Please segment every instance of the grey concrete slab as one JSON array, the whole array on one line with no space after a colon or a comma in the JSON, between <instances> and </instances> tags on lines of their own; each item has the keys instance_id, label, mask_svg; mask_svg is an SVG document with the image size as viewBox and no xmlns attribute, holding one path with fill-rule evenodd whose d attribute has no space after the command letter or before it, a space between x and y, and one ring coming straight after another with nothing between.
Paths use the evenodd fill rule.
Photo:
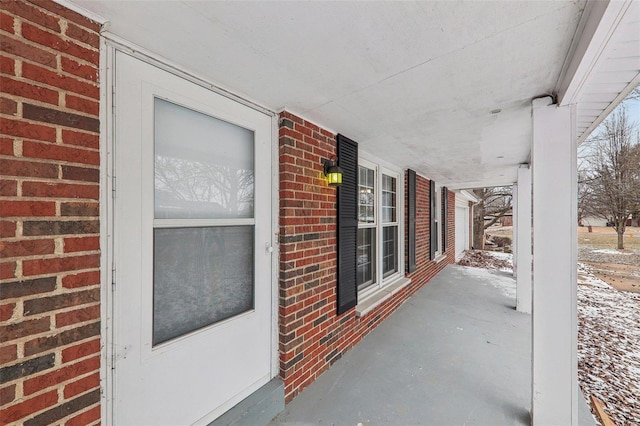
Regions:
<instances>
[{"instance_id":1,"label":"grey concrete slab","mask_svg":"<svg viewBox=\"0 0 640 426\"><path fill-rule=\"evenodd\" d=\"M286 406L284 410L270 425L530 425L531 375L531 316L515 311L515 283L510 274L452 265L446 268L425 287L419 291L360 343Z\"/></svg>"},{"instance_id":2,"label":"grey concrete slab","mask_svg":"<svg viewBox=\"0 0 640 426\"><path fill-rule=\"evenodd\" d=\"M212 422L207 426L248 426L263 425L268 423L278 414L284 410L284 385L281 379L274 378Z\"/></svg>"}]
</instances>

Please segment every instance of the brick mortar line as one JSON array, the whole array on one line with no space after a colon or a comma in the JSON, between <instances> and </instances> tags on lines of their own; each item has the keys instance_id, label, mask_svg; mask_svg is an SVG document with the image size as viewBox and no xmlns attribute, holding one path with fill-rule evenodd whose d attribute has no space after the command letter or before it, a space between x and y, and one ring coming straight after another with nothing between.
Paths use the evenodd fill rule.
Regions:
<instances>
[{"instance_id":1,"label":"brick mortar line","mask_svg":"<svg viewBox=\"0 0 640 426\"><path fill-rule=\"evenodd\" d=\"M62 362L62 351L83 344L96 340L102 343L99 335L93 335L70 343L65 345L56 347L46 351L27 356L20 356L9 365L3 365L10 367L21 363L27 361L51 354L55 355L54 365L50 369L42 370L27 376L23 376L4 383L3 386L14 383L23 382L28 379L50 373L65 367L71 366L79 362L85 361L91 357L100 356L100 350L66 362ZM24 345L30 339L23 341L11 341L11 344L17 344L22 345L22 351L24 354ZM93 320L92 322L88 321L81 323L81 327L100 321L98 320ZM53 385L54 386L76 378L74 376ZM40 333L36 338L43 337L49 337Z\"/></svg>"},{"instance_id":2,"label":"brick mortar line","mask_svg":"<svg viewBox=\"0 0 640 426\"><path fill-rule=\"evenodd\" d=\"M8 139L12 139L21 143L25 141L45 144L58 147L73 148L89 152L100 153L100 148L95 148L87 147L80 145L76 145L68 143L60 143L27 138L22 138L4 133L0 133L0 136ZM58 165L75 164L82 164L91 168L99 168L99 165L87 163L82 163L53 159L49 159L48 163L46 158L24 156L24 155L21 151L18 155L8 155L4 154L0 156L2 158L10 160L23 159L39 163L51 164L53 163ZM57 127L48 126L54 129ZM18 120L25 120L21 118ZM66 128L62 130L67 130Z\"/></svg>"},{"instance_id":3,"label":"brick mortar line","mask_svg":"<svg viewBox=\"0 0 640 426\"><path fill-rule=\"evenodd\" d=\"M15 303L21 305L24 311L24 302L55 296L78 293L90 290L95 290L100 288L100 284L93 284L85 286L70 288L60 286L51 291L12 298L3 299L0 303L5 304ZM26 320L39 319L59 313L66 313L77 309L80 307L99 306L100 301L92 301L77 305L63 307L31 315L24 315L24 313L18 318L20 321L11 322L10 320L2 322L4 324L16 324ZM70 327L73 328L73 324L60 327L53 327L59 330ZM84 321L85 322L99 321L100 317L95 319ZM11 341L18 341L24 338L19 338ZM45 331L37 334L47 333L51 331ZM49 323L53 326L55 321Z\"/></svg>"},{"instance_id":4,"label":"brick mortar line","mask_svg":"<svg viewBox=\"0 0 640 426\"><path fill-rule=\"evenodd\" d=\"M50 392L53 390L58 390L58 402L43 409L29 414L25 417L21 417L19 420L25 421L45 412L67 401L69 401L99 388L100 386L90 389L85 392L81 393L70 398L64 398L63 393L63 387L57 388L59 389L49 387L45 389L38 391L28 395L24 395L24 390L20 398L16 394L16 399L11 403L0 408L1 412L13 406ZM75 412L64 418L80 414L83 410ZM91 405L92 408L95 405L100 405L100 400L98 403ZM64 424L64 422L59 421L55 424ZM92 372L93 373L99 371L99 369ZM47 372L52 372L48 370L43 370ZM27 376L31 378L35 376Z\"/></svg>"},{"instance_id":5,"label":"brick mortar line","mask_svg":"<svg viewBox=\"0 0 640 426\"><path fill-rule=\"evenodd\" d=\"M99 80L95 81L64 71L58 67L54 68L49 67L46 65L15 55L0 50L0 55L12 59L27 63L47 70L61 76L75 80L80 80L80 82L91 85L97 88L100 88ZM2 75L15 80L32 84L52 90L64 93L70 93L91 100L98 101L100 98L92 98L87 95L70 90L50 85L46 83L31 79L23 76L21 71L18 75L18 69L16 68L16 73L14 74L1 73ZM68 55L64 55L70 59L75 57ZM94 65L98 73L100 67ZM52 105L46 103L44 105Z\"/></svg>"},{"instance_id":6,"label":"brick mortar line","mask_svg":"<svg viewBox=\"0 0 640 426\"><path fill-rule=\"evenodd\" d=\"M20 260L24 261L33 260L47 260L54 259L67 258L101 253L100 249L94 249L96 250L78 251L57 253L53 253L39 254L28 256L24 256L4 257L3 260ZM40 240L52 240L55 238L40 238ZM98 235L97 233L92 235Z\"/></svg>"},{"instance_id":7,"label":"brick mortar line","mask_svg":"<svg viewBox=\"0 0 640 426\"><path fill-rule=\"evenodd\" d=\"M65 105L60 105L60 102L56 105L39 100L12 94L4 91L0 91L0 95L5 98L14 101L20 105L27 103L38 106L59 110L66 112L84 116L85 117L99 119L99 114L93 114L80 110L72 108L66 106L66 98L65 101ZM59 94L76 96L85 100L92 101L98 104L99 100L91 97L64 89L56 88ZM26 120L28 119L22 117L22 111L18 110L16 114L0 113L0 116L16 119ZM22 77L13 76L2 73L2 75L5 75L15 80L22 79L22 82L32 82L38 84L43 84L34 80L30 80ZM94 132L82 129L78 129L76 130L94 134L99 134L99 132Z\"/></svg>"},{"instance_id":8,"label":"brick mortar line","mask_svg":"<svg viewBox=\"0 0 640 426\"><path fill-rule=\"evenodd\" d=\"M7 155L1 155L2 159L14 161L25 161L31 163L46 164L50 164L58 166L62 166L69 165L73 166L80 165L84 168L96 169L100 169L100 164L85 163L56 159L49 159L37 157L26 156L21 152L19 156L15 155L11 156ZM75 148L82 151L86 151L92 153L99 153L99 149L86 148L81 146L70 144L61 144L54 142L48 142L31 139L27 139L27 141L39 143L56 147ZM12 138L16 139L12 135L0 134L0 137ZM27 178L30 176L12 176L15 177ZM58 177L53 178L40 178L43 179L61 179ZM1 176L10 176L2 174ZM59 172L57 176L61 176ZM34 178L38 178L35 175Z\"/></svg>"},{"instance_id":9,"label":"brick mortar line","mask_svg":"<svg viewBox=\"0 0 640 426\"><path fill-rule=\"evenodd\" d=\"M98 148L86 147L81 145L77 145L68 143L60 143L48 141L44 141L40 139L35 139L27 137L17 136L11 135L4 133L0 133L0 136L17 141L37 142L42 143L49 144L57 146L64 146L75 147L79 149L87 150L97 152L101 150ZM94 137L99 137L99 132L95 132L87 130L73 128L69 130L65 128L60 130L72 131L80 134L85 136ZM28 120L21 117L13 116L6 116L12 118L17 121ZM55 125L53 126L58 126L61 128L66 126ZM5 154L1 156L5 156L12 157ZM96 117L87 117L90 118L98 118Z\"/></svg>"},{"instance_id":10,"label":"brick mortar line","mask_svg":"<svg viewBox=\"0 0 640 426\"><path fill-rule=\"evenodd\" d=\"M39 333L31 335L18 339L5 342L2 345L14 344L18 345L19 350L17 359L9 363L3 364L3 367L9 367L50 354L55 354L55 362L51 369L44 370L25 376L19 377L11 381L5 382L2 386L20 381L20 383L32 377L36 377L76 363L86 359L100 354L100 350L82 357L65 362L62 361L62 351L75 346L86 343L93 340L100 339L100 335L94 335L83 338L64 345L54 347L54 348L41 352L26 356L24 353L24 345L34 339L50 337L61 331L66 331L100 322L99 318L78 323L73 325L76 327L71 327L64 329L53 329L45 333Z\"/></svg>"},{"instance_id":11,"label":"brick mortar line","mask_svg":"<svg viewBox=\"0 0 640 426\"><path fill-rule=\"evenodd\" d=\"M64 21L67 23L71 23L87 31L93 33L98 34L100 33L82 24L75 22L74 20L58 14L40 6L37 2L27 0L27 2L42 13L55 19L56 19L60 25L60 21ZM54 30L47 28L36 22L27 20L29 18L25 18L19 15L17 15L7 10L2 10L2 12L19 20L27 22L32 25L36 26L44 30L50 31L54 34L63 34L63 29L61 24L61 31L57 32ZM85 18L90 21L95 22L88 18Z\"/></svg>"},{"instance_id":12,"label":"brick mortar line","mask_svg":"<svg viewBox=\"0 0 640 426\"><path fill-rule=\"evenodd\" d=\"M84 234L63 234L41 235L37 235L17 237L18 236L10 237L3 237L3 242L12 242L38 240L53 240L59 238L79 238L98 237L100 233L88 233ZM99 249L94 249L92 250L84 250L89 252L100 251ZM64 254L71 253L78 253L76 252L63 252ZM5 221L4 216L1 221ZM32 255L35 256L41 256L39 255ZM3 258L4 260L9 258Z\"/></svg>"},{"instance_id":13,"label":"brick mortar line","mask_svg":"<svg viewBox=\"0 0 640 426\"><path fill-rule=\"evenodd\" d=\"M75 275L81 272L93 271L101 269L99 264L98 266L94 266L83 269L77 269L53 272L48 272L39 274L31 275L24 275L24 270L22 277L18 280L22 281L35 279L40 278L48 277L53 275L57 276L61 276L64 274L68 275L72 274ZM77 255L72 254L62 255L53 255L45 257L43 256L37 257L34 259L20 259L21 261L32 260L63 260L72 258L76 257L93 256L99 256L101 252L97 251L96 252L88 255L81 254ZM81 288L85 288L84 286Z\"/></svg>"},{"instance_id":14,"label":"brick mortar line","mask_svg":"<svg viewBox=\"0 0 640 426\"><path fill-rule=\"evenodd\" d=\"M23 183L39 183L48 184L52 183L59 184L76 184L84 186L99 186L100 182L90 182L79 180L63 179L58 177L52 178L46 178L23 176L12 176L0 175L0 177L5 178L5 180L15 180L19 183L21 188ZM8 198L21 198L26 200L31 199L50 199L58 201L69 200L93 200L98 201L98 199L86 198L79 198L47 196L28 196L19 195L15 196L1 196ZM75 164L84 164L82 163L74 163L70 164L60 164L63 165L68 165L75 166ZM93 167L79 167L82 168L89 168L95 170L100 170ZM28 157L19 157L22 158L30 158ZM32 162L27 160L30 164Z\"/></svg>"},{"instance_id":15,"label":"brick mortar line","mask_svg":"<svg viewBox=\"0 0 640 426\"><path fill-rule=\"evenodd\" d=\"M95 267L65 271L58 272L56 273L52 272L35 275L27 275L29 276L20 275L16 277L4 279L0 280L0 284L4 284L17 281L22 281L36 279L41 278L45 278L53 276L57 276L63 278L70 275L77 275L81 273L88 272L99 272L103 266L97 266ZM81 288L86 289L95 286L99 286L99 284L93 284L89 286L73 287L76 288ZM58 258L67 258L73 256L59 256ZM16 298L6 299L7 300L12 300Z\"/></svg>"},{"instance_id":16,"label":"brick mortar line","mask_svg":"<svg viewBox=\"0 0 640 426\"><path fill-rule=\"evenodd\" d=\"M7 201L57 201L64 202L75 201L79 202L83 200L90 200L97 203L100 199L96 198L81 198L77 197L73 198L69 197L53 196L23 196L19 194L18 195L6 196L0 196L0 199ZM1 176L2 180L11 181L15 181L21 185L24 183L59 184L68 185L91 186L99 186L99 182L90 182L66 179L51 178L51 180L35 179L13 179L16 177L9 177ZM36 216L25 216L28 217L38 217Z\"/></svg>"},{"instance_id":17,"label":"brick mortar line","mask_svg":"<svg viewBox=\"0 0 640 426\"><path fill-rule=\"evenodd\" d=\"M78 130L92 133L99 134L99 130L95 132L90 131L85 129L81 129L77 128L49 122L36 120L28 118L12 116L8 116L17 121L25 122L33 124L37 124L42 125L56 129L69 130ZM31 139L21 138L23 140L45 143L57 146L64 145L56 142L44 141L35 139ZM86 118L99 119L95 116L90 116L82 114L73 114L77 115L81 115ZM2 133L2 135L9 137L16 138L15 136L9 135ZM93 151L99 151L94 149Z\"/></svg>"},{"instance_id":18,"label":"brick mortar line","mask_svg":"<svg viewBox=\"0 0 640 426\"><path fill-rule=\"evenodd\" d=\"M52 177L50 178L34 176L33 177L21 175L19 176L4 174L0 174L0 179L8 181L15 181L20 184L25 182L42 183L56 183L65 184L74 183L90 185L99 185L100 182L92 182L84 180L80 180L58 177ZM43 198L43 197L12 195L2 195L0 198ZM57 164L57 166L69 166L94 170L100 170L99 166L97 167L92 166L90 167L79 167L74 165L79 163L73 164ZM25 160L26 163L34 163L33 161ZM29 158L27 157L15 157L18 158ZM54 164L52 163L40 163L43 164ZM53 197L45 197L48 198L55 198Z\"/></svg>"},{"instance_id":19,"label":"brick mortar line","mask_svg":"<svg viewBox=\"0 0 640 426\"><path fill-rule=\"evenodd\" d=\"M58 420L59 424L66 424L70 420L77 416L89 411L89 410L94 408L102 403L102 397L97 403L90 405L72 413L65 417ZM92 388L86 392L76 395L69 399L70 400L74 399L92 391L98 388ZM100 425L100 418L97 421L90 423L91 426L96 425Z\"/></svg>"},{"instance_id":20,"label":"brick mortar line","mask_svg":"<svg viewBox=\"0 0 640 426\"><path fill-rule=\"evenodd\" d=\"M60 25L61 31L57 32L38 23L30 20L19 15L14 14L4 9L3 13L14 18L14 29L17 22L21 24L26 23L40 30L57 37L68 43L78 44L79 46L92 51L99 51L99 47L94 46L85 41L80 40L67 34L68 29L68 25L63 28L63 25ZM39 44L26 38L22 34L22 25L20 25L20 34L12 33L0 29L0 32L6 33L10 36L17 36L26 42L31 43L35 43L36 46L40 46L43 50L47 50L59 53L64 53L48 46ZM71 23L89 33L98 36L100 39L100 33L66 18L61 16L58 19L59 24L64 20L67 24ZM52 12L38 7L37 4L34 4L38 9L52 17L57 17Z\"/></svg>"},{"instance_id":21,"label":"brick mortar line","mask_svg":"<svg viewBox=\"0 0 640 426\"><path fill-rule=\"evenodd\" d=\"M53 17L58 17L58 19L78 26L91 32L96 32L83 24L78 23L71 18L66 17L41 6L36 2L32 0L27 0L27 2L39 10L43 13L49 15ZM70 11L76 14L80 17L99 25L99 24L91 19L84 16L76 12ZM67 11L71 10L66 9Z\"/></svg>"},{"instance_id":22,"label":"brick mortar line","mask_svg":"<svg viewBox=\"0 0 640 426\"><path fill-rule=\"evenodd\" d=\"M22 222L39 221L72 222L77 221L94 221L99 220L99 216L33 216L5 217L3 216L0 220L4 221L17 223L18 221ZM74 237L96 236L100 234L98 232L94 233L70 234L57 234L41 235L23 236L3 237L3 241L17 239L15 240L26 239L52 238L65 237L71 238ZM5 201L1 197L0 201Z\"/></svg>"},{"instance_id":23,"label":"brick mortar line","mask_svg":"<svg viewBox=\"0 0 640 426\"><path fill-rule=\"evenodd\" d=\"M19 195L10 197L6 196L0 197L0 201L22 201L29 202L27 201L37 202L44 201L55 202L57 201L66 203L71 202L76 202L80 203L89 202L93 204L97 204L99 200L90 198L74 198L52 197L23 197ZM3 216L1 220L8 220L16 222L24 220L25 218L31 221L36 220L39 218L54 218L59 221L69 221L86 220L99 219L100 215L90 216L57 216ZM63 181L61 183L65 183L68 181ZM27 181L31 183L35 181Z\"/></svg>"},{"instance_id":24,"label":"brick mortar line","mask_svg":"<svg viewBox=\"0 0 640 426\"><path fill-rule=\"evenodd\" d=\"M56 363L51 369L39 371L36 375L26 376L29 378L36 378L43 375L48 374L84 361L97 356L100 357L100 349L98 351L73 360L70 362L59 364ZM65 378L59 382L53 383L49 386L38 391L30 394L26 397L30 397L59 386L62 388L66 385L85 378L100 371L99 368L98 369L86 372L81 375ZM72 396L71 398L62 398L66 400L74 398L82 394ZM86 342L81 341L77 341L78 344ZM92 389L100 388L100 385L99 385Z\"/></svg>"},{"instance_id":25,"label":"brick mortar line","mask_svg":"<svg viewBox=\"0 0 640 426\"><path fill-rule=\"evenodd\" d=\"M26 137L10 135L7 135L1 132L0 134L7 138L22 141L43 142L53 144L57 144L56 142L44 141L38 139L34 139ZM74 128L71 131L82 134L83 135L95 137L99 137L99 131L96 132L88 130ZM99 148L84 147L80 145L64 144L63 145L75 146L82 149L86 149L95 151L99 151ZM59 105L47 104L42 105L47 105L51 108L56 107L60 107ZM14 116L6 116L15 119L22 120L22 117ZM4 95L13 96L4 92L0 92ZM100 118L97 116L93 117L88 118ZM19 101L21 106L23 101Z\"/></svg>"},{"instance_id":26,"label":"brick mortar line","mask_svg":"<svg viewBox=\"0 0 640 426\"><path fill-rule=\"evenodd\" d=\"M74 91L27 78L26 77L13 75L2 73L2 75L22 83L25 83L50 90L58 93L59 95L68 93L74 96L82 97L85 99L99 102L99 98L94 98L84 94ZM30 101L36 102L40 105L44 106L62 108L84 114L88 114L85 112L79 111L75 109L71 109L65 106L61 105L59 98L57 104L53 104L40 101L39 100L17 95L10 94L3 91L0 93L17 98L26 99ZM64 77L75 80L82 78L75 75L58 71L57 73L64 74ZM93 82L89 80L85 80L90 83L97 89L100 88L99 82ZM99 118L99 115L88 115L92 118ZM82 131L89 132L88 130L78 129ZM99 132L91 132L96 134Z\"/></svg>"},{"instance_id":27,"label":"brick mortar line","mask_svg":"<svg viewBox=\"0 0 640 426\"><path fill-rule=\"evenodd\" d=\"M7 366L11 366L53 353L57 356L53 366L71 365L77 361L75 359L68 362L63 362L61 356L64 349L83 344L96 339L101 340L101 335L94 335L60 346L38 353L26 356L24 353L24 345L31 340L44 337L51 337L51 333L57 332L61 330L66 331L95 323L100 322L99 318L89 320L66 327L66 330L60 329L53 329L46 332L38 333L2 343L3 346L18 345L18 357L17 359L3 365L3 367ZM84 359L100 353L99 349L96 353L85 355L77 360ZM11 383L23 379L23 377L5 383ZM35 375L41 375L38 371Z\"/></svg>"}]
</instances>

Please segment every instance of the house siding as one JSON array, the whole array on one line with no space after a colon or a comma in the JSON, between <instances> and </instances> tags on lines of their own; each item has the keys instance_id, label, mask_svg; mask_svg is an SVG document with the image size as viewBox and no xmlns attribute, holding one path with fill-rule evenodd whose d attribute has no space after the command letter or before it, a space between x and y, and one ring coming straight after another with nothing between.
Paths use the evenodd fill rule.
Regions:
<instances>
[{"instance_id":1,"label":"house siding","mask_svg":"<svg viewBox=\"0 0 640 426\"><path fill-rule=\"evenodd\" d=\"M416 237L417 270L408 276L412 279L410 284L362 317L357 317L354 308L339 316L336 314L337 262L336 219L336 190L327 186L322 171L322 159L335 155L335 134L286 111L281 113L279 122L280 182L280 232L279 331L280 375L285 385L285 399L287 403L339 359L446 265L454 261L455 211L455 193L449 193L448 232L448 245L445 259L438 263L429 260L429 181L417 175L417 198Z\"/></svg>"},{"instance_id":2,"label":"house siding","mask_svg":"<svg viewBox=\"0 0 640 426\"><path fill-rule=\"evenodd\" d=\"M92 21L51 1L2 1L0 12L2 44L0 55L0 238L0 361L0 417L2 423L39 424L93 424L100 421L100 319L99 166L99 24Z\"/></svg>"}]
</instances>

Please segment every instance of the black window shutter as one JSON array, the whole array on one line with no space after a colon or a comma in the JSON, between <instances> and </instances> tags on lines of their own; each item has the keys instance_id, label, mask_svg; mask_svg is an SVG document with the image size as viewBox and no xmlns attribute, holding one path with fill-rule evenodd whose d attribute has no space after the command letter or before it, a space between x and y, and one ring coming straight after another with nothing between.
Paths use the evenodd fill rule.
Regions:
<instances>
[{"instance_id":1,"label":"black window shutter","mask_svg":"<svg viewBox=\"0 0 640 426\"><path fill-rule=\"evenodd\" d=\"M358 155L358 144L342 135L337 135L337 150L338 164L343 172L343 182L337 191L337 239L338 243L337 254L338 258L337 273L337 314L339 315L357 305L356 265L357 237L358 222L357 215Z\"/></svg>"},{"instance_id":2,"label":"black window shutter","mask_svg":"<svg viewBox=\"0 0 640 426\"><path fill-rule=\"evenodd\" d=\"M408 215L407 226L408 230L407 235L407 248L408 258L407 271L410 273L416 271L416 172L412 170L407 170L407 203Z\"/></svg>"},{"instance_id":3,"label":"black window shutter","mask_svg":"<svg viewBox=\"0 0 640 426\"><path fill-rule=\"evenodd\" d=\"M430 259L433 260L435 259L435 255L437 248L437 224L436 219L439 212L436 211L436 202L435 183L432 179L430 182L430 189L429 193L430 201Z\"/></svg>"},{"instance_id":4,"label":"black window shutter","mask_svg":"<svg viewBox=\"0 0 640 426\"><path fill-rule=\"evenodd\" d=\"M442 244L443 252L445 252L447 248L447 244L448 222L448 190L445 186L442 189L442 204L443 208L442 219L442 239L443 237Z\"/></svg>"}]
</instances>

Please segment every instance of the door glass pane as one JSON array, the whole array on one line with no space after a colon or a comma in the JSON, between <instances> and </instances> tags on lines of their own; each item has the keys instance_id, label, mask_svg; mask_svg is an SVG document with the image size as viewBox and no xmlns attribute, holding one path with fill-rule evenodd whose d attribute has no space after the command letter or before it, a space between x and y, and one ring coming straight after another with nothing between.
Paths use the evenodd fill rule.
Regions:
<instances>
[{"instance_id":1,"label":"door glass pane","mask_svg":"<svg viewBox=\"0 0 640 426\"><path fill-rule=\"evenodd\" d=\"M253 218L254 182L254 132L249 130L178 105L156 98L154 102L155 186L155 219L220 218Z\"/></svg>"},{"instance_id":2,"label":"door glass pane","mask_svg":"<svg viewBox=\"0 0 640 426\"><path fill-rule=\"evenodd\" d=\"M386 175L382 175L382 219L383 223L396 222L396 179L392 177Z\"/></svg>"},{"instance_id":3,"label":"door glass pane","mask_svg":"<svg viewBox=\"0 0 640 426\"><path fill-rule=\"evenodd\" d=\"M154 230L153 341L155 345L252 309L254 305L253 238L254 226L230 226L222 227L167 228Z\"/></svg>"},{"instance_id":4,"label":"door glass pane","mask_svg":"<svg viewBox=\"0 0 640 426\"><path fill-rule=\"evenodd\" d=\"M397 271L397 226L387 226L383 228L383 277L393 274Z\"/></svg>"},{"instance_id":5,"label":"door glass pane","mask_svg":"<svg viewBox=\"0 0 640 426\"><path fill-rule=\"evenodd\" d=\"M374 205L375 196L374 170L359 166L359 178L358 182L359 194L359 205L358 220L362 223L371 223L375 222L375 203Z\"/></svg>"},{"instance_id":6,"label":"door glass pane","mask_svg":"<svg viewBox=\"0 0 640 426\"><path fill-rule=\"evenodd\" d=\"M358 230L357 239L357 284L359 289L365 288L375 282L375 228L364 228Z\"/></svg>"}]
</instances>

